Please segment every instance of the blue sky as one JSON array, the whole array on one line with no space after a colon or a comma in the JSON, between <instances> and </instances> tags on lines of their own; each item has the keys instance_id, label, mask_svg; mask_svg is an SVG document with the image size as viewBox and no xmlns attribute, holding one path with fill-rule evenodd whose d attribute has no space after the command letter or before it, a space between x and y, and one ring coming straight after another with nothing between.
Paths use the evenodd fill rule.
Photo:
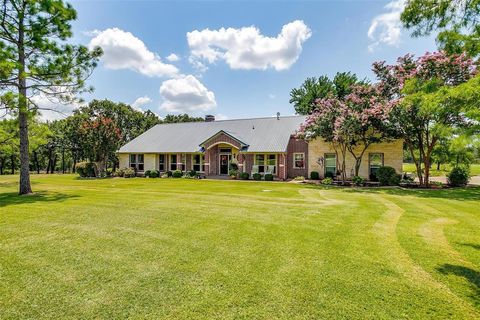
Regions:
<instances>
[{"instance_id":1,"label":"blue sky","mask_svg":"<svg viewBox=\"0 0 480 320\"><path fill-rule=\"evenodd\" d=\"M85 96L86 100L105 98L131 104L136 101L136 108L152 110L162 116L168 113L186 112L197 115L214 114L221 118L237 118L250 117L294 114L293 106L288 103L290 90L300 85L306 77L331 76L338 71L351 71L362 77L372 78L371 63L378 60L394 61L398 56L411 52L417 54L435 50L435 41L431 38L412 39L407 31L401 29L398 19L402 4L401 0L394 1L259 1L194 1L76 1L72 2L78 13L78 20L73 24L74 41L87 45L102 45L106 53L89 81L95 88L95 93ZM178 61L170 61L166 58L173 53Z\"/></svg>"}]
</instances>

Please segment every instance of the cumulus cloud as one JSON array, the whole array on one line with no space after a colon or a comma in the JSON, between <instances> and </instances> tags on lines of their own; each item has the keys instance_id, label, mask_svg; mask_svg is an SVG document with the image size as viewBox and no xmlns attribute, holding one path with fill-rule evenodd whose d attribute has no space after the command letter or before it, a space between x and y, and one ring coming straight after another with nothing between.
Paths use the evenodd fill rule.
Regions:
<instances>
[{"instance_id":1,"label":"cumulus cloud","mask_svg":"<svg viewBox=\"0 0 480 320\"><path fill-rule=\"evenodd\" d=\"M38 95L31 98L32 102L39 108L39 116L42 121L50 121L63 119L72 114L74 110L82 106L82 104L75 102L67 103L63 103L54 98L50 98L44 95Z\"/></svg>"},{"instance_id":2,"label":"cumulus cloud","mask_svg":"<svg viewBox=\"0 0 480 320\"><path fill-rule=\"evenodd\" d=\"M140 107L142 106L148 104L152 102L152 99L147 96L137 98L132 104L132 107L137 110L139 111L143 111L144 110Z\"/></svg>"},{"instance_id":3,"label":"cumulus cloud","mask_svg":"<svg viewBox=\"0 0 480 320\"><path fill-rule=\"evenodd\" d=\"M132 33L116 28L109 28L109 29L94 32L95 36L89 43L89 49L97 46L102 47L104 54L101 58L106 68L115 70L124 69L129 69L140 73L150 77L172 77L178 75L178 70L174 65L163 63L158 55L150 51L146 46L143 41L136 37Z\"/></svg>"},{"instance_id":4,"label":"cumulus cloud","mask_svg":"<svg viewBox=\"0 0 480 320\"><path fill-rule=\"evenodd\" d=\"M187 39L193 61L204 61L209 63L213 63L218 60L223 60L233 69L255 69L264 70L268 68L272 68L276 70L285 70L290 68L297 60L302 50L303 43L311 37L311 31L305 23L299 19L283 26L281 32L275 37L269 37L262 35L259 29L254 26L240 28L240 29L231 28L215 30L205 29L200 31L196 30L187 33Z\"/></svg>"},{"instance_id":5,"label":"cumulus cloud","mask_svg":"<svg viewBox=\"0 0 480 320\"><path fill-rule=\"evenodd\" d=\"M180 57L174 53L172 53L166 57L167 60L171 62L175 62L180 60Z\"/></svg>"},{"instance_id":6,"label":"cumulus cloud","mask_svg":"<svg viewBox=\"0 0 480 320\"><path fill-rule=\"evenodd\" d=\"M401 39L401 32L402 24L401 26L400 16L405 6L405 0L395 0L390 2L385 6L386 12L375 17L372 21L367 33L372 42L368 48L371 53L379 46L383 44L393 46L398 46Z\"/></svg>"},{"instance_id":7,"label":"cumulus cloud","mask_svg":"<svg viewBox=\"0 0 480 320\"><path fill-rule=\"evenodd\" d=\"M216 102L214 93L206 88L197 78L192 75L187 75L177 78L164 81L161 85L160 90L160 94L163 99L160 109L167 112L182 113L196 113L210 110L216 108Z\"/></svg>"}]
</instances>

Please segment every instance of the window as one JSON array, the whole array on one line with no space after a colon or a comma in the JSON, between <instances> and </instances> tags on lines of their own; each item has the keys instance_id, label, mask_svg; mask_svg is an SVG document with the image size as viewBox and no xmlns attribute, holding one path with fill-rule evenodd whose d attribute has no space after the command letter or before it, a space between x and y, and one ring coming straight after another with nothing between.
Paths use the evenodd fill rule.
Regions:
<instances>
[{"instance_id":1,"label":"window","mask_svg":"<svg viewBox=\"0 0 480 320\"><path fill-rule=\"evenodd\" d=\"M205 171L204 156L203 154L193 154L192 157L192 169L197 172L203 172Z\"/></svg>"},{"instance_id":2,"label":"window","mask_svg":"<svg viewBox=\"0 0 480 320\"><path fill-rule=\"evenodd\" d=\"M370 180L376 181L377 180L376 175L376 173L381 166L383 166L384 160L384 154L382 153L370 153L369 156L369 176Z\"/></svg>"},{"instance_id":3,"label":"window","mask_svg":"<svg viewBox=\"0 0 480 320\"><path fill-rule=\"evenodd\" d=\"M254 165L257 165L258 167L258 172L261 173L265 172L265 155L263 154L256 154L254 160Z\"/></svg>"},{"instance_id":4,"label":"window","mask_svg":"<svg viewBox=\"0 0 480 320\"><path fill-rule=\"evenodd\" d=\"M166 159L165 154L159 154L159 171L165 171Z\"/></svg>"},{"instance_id":5,"label":"window","mask_svg":"<svg viewBox=\"0 0 480 320\"><path fill-rule=\"evenodd\" d=\"M171 154L170 157L170 170L173 171L177 170L177 155L175 154Z\"/></svg>"},{"instance_id":6,"label":"window","mask_svg":"<svg viewBox=\"0 0 480 320\"><path fill-rule=\"evenodd\" d=\"M336 154L325 154L324 158L325 164L324 166L325 168L324 176L332 178L336 176Z\"/></svg>"},{"instance_id":7,"label":"window","mask_svg":"<svg viewBox=\"0 0 480 320\"><path fill-rule=\"evenodd\" d=\"M232 149L230 148L220 148L219 151L221 153L231 153L232 151Z\"/></svg>"},{"instance_id":8,"label":"window","mask_svg":"<svg viewBox=\"0 0 480 320\"><path fill-rule=\"evenodd\" d=\"M293 156L293 162L294 160L293 167L295 169L304 169L305 167L305 163L304 158L305 154L303 153L294 153Z\"/></svg>"},{"instance_id":9,"label":"window","mask_svg":"<svg viewBox=\"0 0 480 320\"><path fill-rule=\"evenodd\" d=\"M142 154L131 154L130 157L130 167L138 171L144 171L144 155Z\"/></svg>"},{"instance_id":10,"label":"window","mask_svg":"<svg viewBox=\"0 0 480 320\"><path fill-rule=\"evenodd\" d=\"M273 174L276 174L277 170L276 169L276 158L277 158L275 154L271 154L267 155L267 166L272 167L273 167Z\"/></svg>"}]
</instances>

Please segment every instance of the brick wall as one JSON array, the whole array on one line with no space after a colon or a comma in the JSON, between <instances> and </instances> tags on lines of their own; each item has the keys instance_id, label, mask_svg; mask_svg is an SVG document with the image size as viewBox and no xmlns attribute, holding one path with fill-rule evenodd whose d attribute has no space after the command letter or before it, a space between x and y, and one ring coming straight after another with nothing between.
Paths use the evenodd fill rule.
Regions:
<instances>
[{"instance_id":1,"label":"brick wall","mask_svg":"<svg viewBox=\"0 0 480 320\"><path fill-rule=\"evenodd\" d=\"M359 175L367 179L369 175L369 153L383 153L384 157L384 165L393 167L398 173L402 173L403 155L403 140L397 140L387 143L373 144L365 151L360 168ZM320 165L317 160L321 157L324 157L325 153L334 153L335 151L331 148L330 144L320 139L316 139L308 143L308 172L315 171L319 172L320 176L323 177L324 173L324 169L323 165ZM354 170L355 160L351 154L350 155L347 150L346 163L346 173L348 178L351 177Z\"/></svg>"},{"instance_id":2,"label":"brick wall","mask_svg":"<svg viewBox=\"0 0 480 320\"><path fill-rule=\"evenodd\" d=\"M236 147L234 148L240 149L241 147L241 145L234 139L233 139L229 136L222 133L209 140L204 144L204 148L207 149L211 147L213 145L223 143L231 144L232 145Z\"/></svg>"},{"instance_id":3,"label":"brick wall","mask_svg":"<svg viewBox=\"0 0 480 320\"><path fill-rule=\"evenodd\" d=\"M303 140L297 139L291 137L289 143L287 147L287 154L286 158L287 164L287 178L294 178L298 176L303 176L307 178L308 177L309 169L308 171L309 166L308 165L310 161L308 156L309 152L309 148L308 143ZM305 162L304 169L294 169L293 153L305 153Z\"/></svg>"}]
</instances>

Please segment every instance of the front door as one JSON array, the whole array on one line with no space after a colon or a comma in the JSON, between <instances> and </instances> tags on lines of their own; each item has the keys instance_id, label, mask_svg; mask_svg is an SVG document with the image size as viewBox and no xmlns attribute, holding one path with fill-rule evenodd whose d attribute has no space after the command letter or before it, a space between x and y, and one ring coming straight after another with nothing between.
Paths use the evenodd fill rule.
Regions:
<instances>
[{"instance_id":1,"label":"front door","mask_svg":"<svg viewBox=\"0 0 480 320\"><path fill-rule=\"evenodd\" d=\"M220 175L227 175L229 170L230 156L232 155L224 154L220 154Z\"/></svg>"}]
</instances>

